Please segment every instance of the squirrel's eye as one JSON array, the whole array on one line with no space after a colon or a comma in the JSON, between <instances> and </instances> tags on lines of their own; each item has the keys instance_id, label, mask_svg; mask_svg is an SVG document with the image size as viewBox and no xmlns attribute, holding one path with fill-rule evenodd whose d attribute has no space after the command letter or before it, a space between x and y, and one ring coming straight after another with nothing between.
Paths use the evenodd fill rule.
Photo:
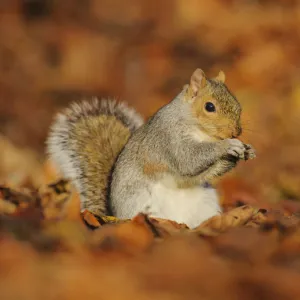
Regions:
<instances>
[{"instance_id":1,"label":"squirrel's eye","mask_svg":"<svg viewBox=\"0 0 300 300\"><path fill-rule=\"evenodd\" d=\"M206 102L205 105L205 107L206 111L211 112L215 112L216 110L215 105L214 104L210 102Z\"/></svg>"}]
</instances>

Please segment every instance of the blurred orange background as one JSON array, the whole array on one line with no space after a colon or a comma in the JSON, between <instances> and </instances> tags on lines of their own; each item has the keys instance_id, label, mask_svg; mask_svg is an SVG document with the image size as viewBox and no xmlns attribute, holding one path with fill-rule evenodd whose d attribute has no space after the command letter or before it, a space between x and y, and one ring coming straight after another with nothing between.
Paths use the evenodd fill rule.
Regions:
<instances>
[{"instance_id":1,"label":"blurred orange background","mask_svg":"<svg viewBox=\"0 0 300 300\"><path fill-rule=\"evenodd\" d=\"M0 0L0 129L3 136L0 141L0 179L5 177L4 172L12 174L26 162L26 167L32 169L33 161L44 161L44 143L49 126L55 113L71 101L80 99L85 96L112 97L125 100L147 117L173 98L188 81L194 69L200 67L210 76L214 76L221 70L225 71L227 84L243 105L244 141L252 144L257 150L257 159L239 165L233 173L225 177L223 189L236 192L236 197L245 198L245 194L273 201L283 199L300 200L300 138L298 122L300 109L300 2L295 0L209 0L133 0L129 1L115 0ZM24 154L24 146L36 158L29 160L12 152L21 150ZM14 168L6 167L13 164Z\"/></svg>"}]
</instances>

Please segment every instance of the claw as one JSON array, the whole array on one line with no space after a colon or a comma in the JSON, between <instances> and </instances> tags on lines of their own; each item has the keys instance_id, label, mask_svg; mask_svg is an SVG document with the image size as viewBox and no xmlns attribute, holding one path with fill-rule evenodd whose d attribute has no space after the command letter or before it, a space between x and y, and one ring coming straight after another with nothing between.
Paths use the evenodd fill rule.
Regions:
<instances>
[{"instance_id":1,"label":"claw","mask_svg":"<svg viewBox=\"0 0 300 300\"><path fill-rule=\"evenodd\" d=\"M253 159L257 156L256 155L254 148L250 145L248 144L244 144L246 150L245 153L245 160Z\"/></svg>"}]
</instances>

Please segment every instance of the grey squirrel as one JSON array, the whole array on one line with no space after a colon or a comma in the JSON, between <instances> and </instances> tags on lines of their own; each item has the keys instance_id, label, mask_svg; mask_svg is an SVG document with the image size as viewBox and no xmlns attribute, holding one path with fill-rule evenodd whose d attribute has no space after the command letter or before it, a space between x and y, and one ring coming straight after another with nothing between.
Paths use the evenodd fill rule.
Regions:
<instances>
[{"instance_id":1,"label":"grey squirrel","mask_svg":"<svg viewBox=\"0 0 300 300\"><path fill-rule=\"evenodd\" d=\"M240 120L241 114L241 105L225 84L225 75L221 70L216 78L208 79L201 69L196 69L192 75L190 81L171 102L164 106L145 123L140 115L124 103L105 99L100 101L95 98L90 101L75 103L57 116L51 128L47 143L47 150L50 158L61 172L64 177L71 180L80 193L82 208L100 216L111 214L119 218L130 218L141 212L147 212L151 216L173 220L193 228L209 218L221 212L218 195L215 189L208 184L215 178L221 176L235 167L238 161L255 158L255 152L252 146L244 144L236 138L242 133Z\"/></svg>"}]
</instances>

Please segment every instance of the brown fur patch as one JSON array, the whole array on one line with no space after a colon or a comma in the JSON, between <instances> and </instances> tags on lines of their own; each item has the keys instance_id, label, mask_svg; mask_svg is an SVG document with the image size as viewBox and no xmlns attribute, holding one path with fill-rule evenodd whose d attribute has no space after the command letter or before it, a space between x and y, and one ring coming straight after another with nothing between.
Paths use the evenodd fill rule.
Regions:
<instances>
[{"instance_id":1,"label":"brown fur patch","mask_svg":"<svg viewBox=\"0 0 300 300\"><path fill-rule=\"evenodd\" d=\"M157 174L158 173L163 173L168 171L169 170L168 166L164 164L155 163L151 163L147 162L149 163L145 163L143 167L143 173L148 176L153 176Z\"/></svg>"}]
</instances>

